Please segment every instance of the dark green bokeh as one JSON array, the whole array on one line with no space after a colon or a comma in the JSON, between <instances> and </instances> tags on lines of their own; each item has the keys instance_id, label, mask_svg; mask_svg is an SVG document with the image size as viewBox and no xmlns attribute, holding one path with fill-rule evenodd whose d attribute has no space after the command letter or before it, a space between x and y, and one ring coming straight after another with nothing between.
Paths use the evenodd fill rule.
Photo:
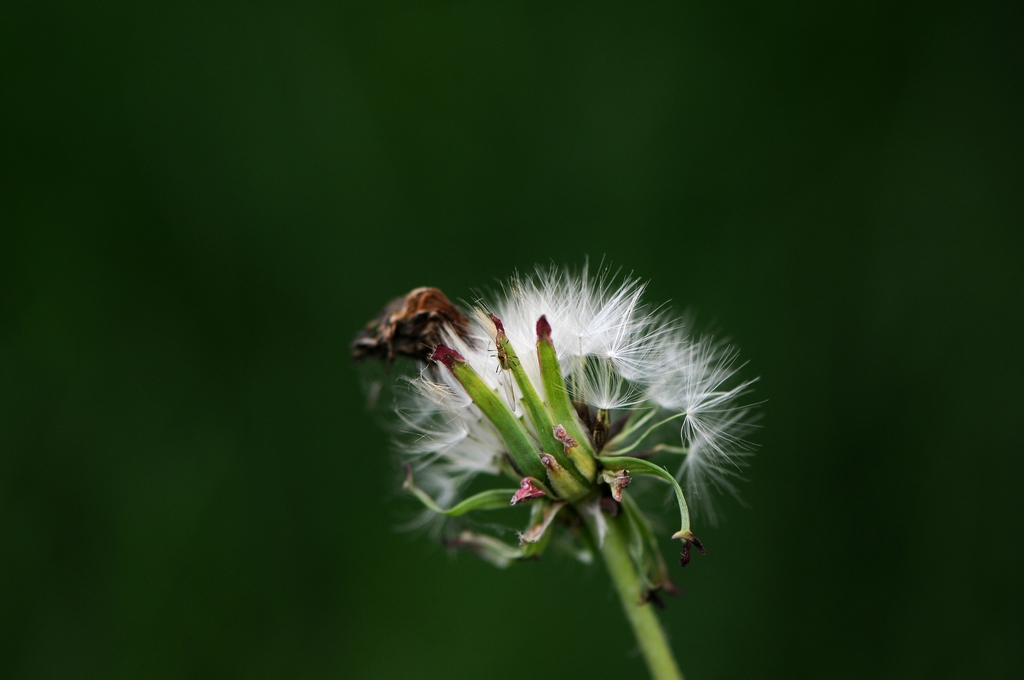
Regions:
<instances>
[{"instance_id":1,"label":"dark green bokeh","mask_svg":"<svg viewBox=\"0 0 1024 680\"><path fill-rule=\"evenodd\" d=\"M1024 74L1018 11L1000 7L716 3L612 8L476 3L353 10L336 3L303 7L166 5L5 9L0 20L3 199L0 203L0 676L17 677L642 678L642 668L604 572L553 558L501 572L394 528L414 510L345 351L352 334L391 297L425 284L464 298L521 268L605 257L650 281L649 300L693 308L738 343L765 402L761 449L742 489L748 508L725 498L723 524L698 531L711 553L675 573L686 593L663 616L688 677L1012 677L1024 664L1022 398Z\"/></svg>"}]
</instances>

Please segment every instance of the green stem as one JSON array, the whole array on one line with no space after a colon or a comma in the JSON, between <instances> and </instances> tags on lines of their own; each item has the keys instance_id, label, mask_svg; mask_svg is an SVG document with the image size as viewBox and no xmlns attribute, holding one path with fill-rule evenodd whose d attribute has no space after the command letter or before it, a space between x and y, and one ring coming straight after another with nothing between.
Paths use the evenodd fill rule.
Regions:
<instances>
[{"instance_id":1,"label":"green stem","mask_svg":"<svg viewBox=\"0 0 1024 680\"><path fill-rule=\"evenodd\" d=\"M630 558L626 539L619 518L607 518L608 530L600 549L648 667L653 680L684 680L673 655L670 646L652 605L641 603L640 582L635 568Z\"/></svg>"}]
</instances>

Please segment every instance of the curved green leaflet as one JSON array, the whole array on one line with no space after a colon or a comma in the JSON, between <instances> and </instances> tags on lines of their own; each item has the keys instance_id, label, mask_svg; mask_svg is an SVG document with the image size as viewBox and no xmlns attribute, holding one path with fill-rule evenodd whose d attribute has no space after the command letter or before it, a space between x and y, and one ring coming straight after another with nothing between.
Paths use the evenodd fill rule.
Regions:
<instances>
[{"instance_id":1,"label":"curved green leaflet","mask_svg":"<svg viewBox=\"0 0 1024 680\"><path fill-rule=\"evenodd\" d=\"M683 492L675 478L668 470L654 463L641 459L619 456L600 457L604 468L614 470L625 469L630 475L647 475L657 477L671 484L675 492L681 517L681 529L673 535L673 539L692 540L693 536L690 530L690 520L688 508Z\"/></svg>"},{"instance_id":2,"label":"curved green leaflet","mask_svg":"<svg viewBox=\"0 0 1024 680\"><path fill-rule=\"evenodd\" d=\"M406 464L407 475L402 487L409 491L427 508L437 513L450 517L456 517L472 511L505 508L510 507L510 500L518 489L497 489L485 491L465 499L449 509L443 509L426 493L414 485L411 465Z\"/></svg>"},{"instance_id":3,"label":"curved green leaflet","mask_svg":"<svg viewBox=\"0 0 1024 680\"><path fill-rule=\"evenodd\" d=\"M664 419L651 426L637 439L623 448L609 453L608 455L620 456L622 454L630 452L638 448L645 438L662 425L682 417L686 417L686 412L680 412ZM654 410L643 417L633 426L633 430L637 429L648 421L654 413ZM613 441L619 441L622 435L618 435Z\"/></svg>"}]
</instances>

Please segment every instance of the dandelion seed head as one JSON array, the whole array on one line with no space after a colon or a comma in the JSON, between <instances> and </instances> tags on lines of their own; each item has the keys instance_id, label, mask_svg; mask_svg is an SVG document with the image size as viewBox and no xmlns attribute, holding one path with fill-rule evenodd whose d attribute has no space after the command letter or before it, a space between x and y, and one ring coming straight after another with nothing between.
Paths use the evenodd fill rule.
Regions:
<instances>
[{"instance_id":1,"label":"dandelion seed head","mask_svg":"<svg viewBox=\"0 0 1024 680\"><path fill-rule=\"evenodd\" d=\"M653 307L642 300L647 285L637 278L600 267L595 274L586 263L578 271L554 266L537 268L532 274L513 276L498 292L469 311L464 326L441 331L444 345L460 355L486 385L505 401L535 443L543 439L519 405L524 393L499 359L499 326L513 349L525 376L543 399L544 389L537 349L537 319L546 318L570 399L591 408L609 411L628 409L657 411L659 420L675 415L679 427L680 451L687 452L676 472L695 511L714 519L710 489L732 494L754 448L746 439L753 429L753 410L743 402L754 381L738 379L738 352L728 344L692 334L684 323L663 307ZM507 459L506 443L450 370L436 364L426 364L400 394L397 408L399 449L438 499L451 500L477 474L502 474L501 460Z\"/></svg>"}]
</instances>

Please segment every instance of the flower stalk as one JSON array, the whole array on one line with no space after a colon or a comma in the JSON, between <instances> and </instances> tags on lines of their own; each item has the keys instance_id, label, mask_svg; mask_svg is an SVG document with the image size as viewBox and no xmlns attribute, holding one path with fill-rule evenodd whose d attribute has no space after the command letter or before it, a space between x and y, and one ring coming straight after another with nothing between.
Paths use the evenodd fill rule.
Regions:
<instances>
[{"instance_id":1,"label":"flower stalk","mask_svg":"<svg viewBox=\"0 0 1024 680\"><path fill-rule=\"evenodd\" d=\"M653 608L644 598L639 577L635 566L631 559L627 545L627 533L624 529L624 518L612 518L607 521L608 525L601 547L601 553L618 595L653 680L684 680L673 654L670 644Z\"/></svg>"}]
</instances>

